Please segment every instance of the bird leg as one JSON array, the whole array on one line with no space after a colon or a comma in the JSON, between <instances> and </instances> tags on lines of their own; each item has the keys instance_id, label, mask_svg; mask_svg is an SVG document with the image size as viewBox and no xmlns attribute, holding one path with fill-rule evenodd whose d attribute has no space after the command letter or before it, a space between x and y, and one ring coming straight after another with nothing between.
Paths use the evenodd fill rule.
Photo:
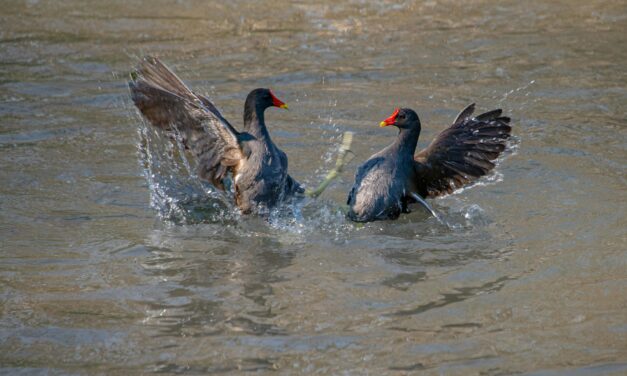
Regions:
<instances>
[{"instance_id":1,"label":"bird leg","mask_svg":"<svg viewBox=\"0 0 627 376\"><path fill-rule=\"evenodd\" d=\"M409 195L420 204L430 212L438 221L442 222L442 221L435 211L432 208L421 196L413 192L410 192Z\"/></svg>"},{"instance_id":2,"label":"bird leg","mask_svg":"<svg viewBox=\"0 0 627 376\"><path fill-rule=\"evenodd\" d=\"M347 165L354 159L355 155L350 149L353 137L353 132L348 131L343 134L342 144L341 144L335 166L326 176L320 184L314 190L308 189L305 191L305 195L309 197L316 198L322 193L335 178L337 178L344 168Z\"/></svg>"}]
</instances>

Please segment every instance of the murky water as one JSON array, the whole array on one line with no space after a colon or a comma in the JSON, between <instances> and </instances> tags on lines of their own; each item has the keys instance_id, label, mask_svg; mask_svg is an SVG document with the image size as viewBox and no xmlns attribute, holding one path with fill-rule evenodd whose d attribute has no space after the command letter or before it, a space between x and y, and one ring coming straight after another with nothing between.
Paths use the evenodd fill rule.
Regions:
<instances>
[{"instance_id":1,"label":"murky water","mask_svg":"<svg viewBox=\"0 0 627 376\"><path fill-rule=\"evenodd\" d=\"M289 2L110 1L4 1L0 14L0 374L104 374L273 372L283 374L449 374L615 375L627 373L627 182L627 5L622 1L439 2ZM397 132L376 126L396 106L414 107L423 120L423 146L467 104L475 101L480 111L502 106L513 119L516 140L495 174L476 187L431 202L451 226L442 225L419 210L394 222L381 222L359 227L345 221L338 205L344 202L357 163L316 202L307 202L289 215L263 219L237 217L218 195L204 200L193 196L210 188L185 180L185 166L168 157L168 144L144 127L131 105L124 80L138 57L148 53L162 57L193 87L209 94L234 123L240 123L244 96L254 87L269 86L290 105L290 112L269 109L267 117L273 138L290 157L290 174L312 186L332 163L342 131L357 132L353 148L359 162L392 141Z\"/></svg>"}]
</instances>

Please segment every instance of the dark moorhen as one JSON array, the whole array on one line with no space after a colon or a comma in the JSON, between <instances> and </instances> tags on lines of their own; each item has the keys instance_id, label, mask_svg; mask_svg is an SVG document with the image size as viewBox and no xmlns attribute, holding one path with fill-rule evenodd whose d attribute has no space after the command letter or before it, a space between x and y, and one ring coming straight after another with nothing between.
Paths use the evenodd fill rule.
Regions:
<instances>
[{"instance_id":1,"label":"dark moorhen","mask_svg":"<svg viewBox=\"0 0 627 376\"><path fill-rule=\"evenodd\" d=\"M264 121L264 112L269 107L274 106L287 109L287 105L282 102L268 89L256 89L250 92L246 99L244 109L244 132L238 132L221 114L213 103L207 98L193 92L167 67L155 57L145 57L132 74L129 84L132 100L143 115L152 125L172 133L197 160L199 177L208 181L222 190L229 171L232 175L235 194L235 203L243 213L262 212L295 195L303 192L301 186L287 174L288 164L287 156L272 141Z\"/></svg>"},{"instance_id":2,"label":"dark moorhen","mask_svg":"<svg viewBox=\"0 0 627 376\"><path fill-rule=\"evenodd\" d=\"M506 149L506 141L511 135L510 118L502 116L501 108L471 118L475 105L471 104L459 114L453 124L438 135L427 148L414 155L421 129L420 121L416 112L410 109L396 109L392 115L380 123L381 127L393 125L399 128L399 134L395 142L372 156L358 168L354 184L348 197L349 210L347 215L352 221L365 222L383 219L395 219L403 212L409 212L408 205L417 201L431 211L424 199L444 195L486 174L495 167L494 160Z\"/></svg>"}]
</instances>

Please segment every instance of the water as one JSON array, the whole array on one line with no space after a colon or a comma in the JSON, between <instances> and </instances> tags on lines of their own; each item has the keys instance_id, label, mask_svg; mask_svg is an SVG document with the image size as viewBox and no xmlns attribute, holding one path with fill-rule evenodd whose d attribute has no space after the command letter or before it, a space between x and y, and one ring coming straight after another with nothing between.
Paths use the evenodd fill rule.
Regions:
<instances>
[{"instance_id":1,"label":"water","mask_svg":"<svg viewBox=\"0 0 627 376\"><path fill-rule=\"evenodd\" d=\"M622 1L444 2L282 2L133 1L99 2L5 1L0 14L0 374L187 374L252 372L290 374L443 374L616 375L627 373L626 187L627 7ZM146 52L160 56L193 87L211 96L231 121L241 125L243 98L254 87L270 87L291 107L289 112L270 108L267 117L274 140L290 157L290 174L312 186L330 169L343 130L356 132L353 148L358 158L319 201L305 203L288 216L274 216L270 221L234 215L220 195L197 196L212 189L185 178L185 166L171 167L168 155L145 151L145 127L131 105L125 81L131 66ZM506 156L495 173L475 187L429 203L450 224L445 226L419 209L397 221L356 226L344 220L339 208L352 184L352 173L359 162L392 141L396 132L376 126L398 105L415 108L423 121L422 146L452 121L457 112L473 101L481 111L500 106L514 119L514 151ZM169 212L162 199L168 199L189 212ZM169 148L153 135L154 147ZM145 176L152 169L168 173Z\"/></svg>"}]
</instances>

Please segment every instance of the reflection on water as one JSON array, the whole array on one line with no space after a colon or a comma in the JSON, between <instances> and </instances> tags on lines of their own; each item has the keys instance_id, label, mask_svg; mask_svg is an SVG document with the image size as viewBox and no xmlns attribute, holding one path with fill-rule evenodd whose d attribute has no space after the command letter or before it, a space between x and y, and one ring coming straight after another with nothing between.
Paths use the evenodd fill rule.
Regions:
<instances>
[{"instance_id":1,"label":"reflection on water","mask_svg":"<svg viewBox=\"0 0 627 376\"><path fill-rule=\"evenodd\" d=\"M436 301L423 304L415 308L407 310L403 310L393 313L393 315L417 315L433 309L442 307L462 301L480 294L486 294L499 291L504 285L506 281L514 279L509 277L502 277L494 281L489 282L477 287L468 287L458 288L456 293L443 293L441 298ZM466 326L469 324L463 324L459 325L449 324L444 327L461 326ZM474 323L469 325L474 326Z\"/></svg>"},{"instance_id":2,"label":"reflection on water","mask_svg":"<svg viewBox=\"0 0 627 376\"><path fill-rule=\"evenodd\" d=\"M151 257L142 263L147 275L159 284L165 296L149 302L149 308L143 323L155 329L157 336L170 336L174 335L197 336L225 334L223 332L243 332L259 335L274 335L283 333L281 329L265 321L273 319L276 315L267 304L267 297L273 295L272 283L283 281L275 275L276 271L289 266L294 256L293 252L280 252L272 251L274 240L266 238L258 241L255 247L238 253L236 259L231 253L236 252L227 244L217 247L210 252L185 249L178 251L163 249L153 251ZM225 312L223 305L228 305L231 299L236 300L232 304L239 305L242 297L247 303L239 313ZM168 239L159 239L159 244L168 243ZM220 243L220 239L215 239L214 243Z\"/></svg>"},{"instance_id":3,"label":"reflection on water","mask_svg":"<svg viewBox=\"0 0 627 376\"><path fill-rule=\"evenodd\" d=\"M0 54L0 374L95 374L280 372L290 374L441 374L618 375L627 372L625 253L625 111L627 79L624 72L627 6L621 1L529 2L321 2L315 3L170 1L140 2L14 1L3 4ZM141 122L129 99L126 76L139 57L148 53L162 57L193 87L210 96L233 123L240 125L243 98L254 87L270 87L290 105L291 112L267 111L267 121L274 140L290 156L290 174L310 186L316 184L334 162L334 155L343 131L355 131L356 163L318 200L306 200L273 213L267 219L241 216L234 211L228 196L193 178L194 162L185 159L178 144ZM446 224L442 224L419 208L395 221L355 225L345 220L342 210L356 164L392 141L396 132L376 126L396 106L416 108L423 125L422 148L471 101L481 111L499 106L512 118L515 136L510 150L493 175L450 196L430 202Z\"/></svg>"}]
</instances>

